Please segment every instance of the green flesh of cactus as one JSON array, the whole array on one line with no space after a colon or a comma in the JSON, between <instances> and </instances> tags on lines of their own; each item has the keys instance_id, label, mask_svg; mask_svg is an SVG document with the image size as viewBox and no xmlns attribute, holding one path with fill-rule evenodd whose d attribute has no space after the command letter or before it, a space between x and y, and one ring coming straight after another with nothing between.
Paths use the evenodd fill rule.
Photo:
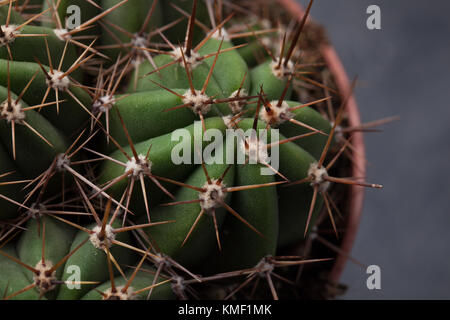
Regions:
<instances>
[{"instance_id":1,"label":"green flesh of cactus","mask_svg":"<svg viewBox=\"0 0 450 320\"><path fill-rule=\"evenodd\" d=\"M130 72L122 78L109 110L108 124L103 114L97 118L100 125L91 119L94 104L102 92L95 94L90 90L92 74L80 67L70 73L70 84L63 90L58 90L59 111L55 103L41 108L28 108L42 104L47 90L46 103L56 101L55 89L48 90L46 74L56 70L68 71L93 39L81 41L85 47L61 39L53 32L57 25L49 10L43 17L20 28L20 35L37 34L47 36L19 37L0 47L0 102L15 101L28 85L19 102L24 117L11 121L3 111L0 121L0 174L12 173L0 178L0 222L23 216L29 217L25 230L0 249L0 293L7 297L33 283L34 273L25 267L19 267L12 257L33 268L41 261L43 252L47 262L54 265L61 262L53 277L61 281L70 281L72 266L80 267L81 281L93 281L74 290L60 283L47 292L40 292L43 299L101 299L112 286L109 268L114 276L114 283L119 289L128 284L115 264L122 266L127 279L134 278L125 298L146 298L147 291L127 295L166 279L162 277L154 279L157 266L145 262L136 275L125 267L137 265L143 254L125 246L140 247L131 231L118 232L113 240L124 245L112 244L108 250L97 248L88 240L96 226L101 226L107 198L103 195L89 199L103 209L93 210L99 217L95 220L90 206L78 189L81 184L87 198L96 192L81 177L87 178L92 185L103 186L125 173L125 166L135 154L149 157L151 174L202 189L209 179L220 179L227 169L221 185L227 188L269 184L264 187L226 193L221 201L234 210L245 222L241 221L222 206L207 212L196 222L203 207L200 201L164 207L160 204L199 199L199 190L158 180L167 192L147 177L144 184L151 222L171 222L143 228L140 232L159 253L170 257L188 269L192 268L206 275L254 267L263 257L276 255L277 249L303 240L313 192L310 182L289 187L283 186L283 176L291 182L308 178L311 165L318 161L326 145L332 124L313 108L297 102L287 76L278 77L273 73L271 59L259 64L253 59L248 48L231 49L236 45L247 42L241 39L232 40L215 36L208 38L200 48L196 48L206 34L198 24L194 29L193 50L185 55L202 57L190 69L190 80L182 61L174 62L174 55L151 53L151 61L136 47L130 34L146 37L155 30L183 16L165 1L160 1L152 8L152 1L130 0L105 16L102 24L84 31L80 35L101 35L94 47L107 46L99 52L111 58L102 66L112 74L115 61L131 54ZM263 88L265 101L275 107L282 95L285 106L298 108L292 111L292 118L321 132L279 145L279 175L261 175L264 164L204 164L174 164L171 158L173 148L181 145L171 137L176 129L185 129L193 135L195 130L202 127L199 116L188 107L168 110L185 103L183 99L191 90L190 82L200 92L208 79L205 95L218 100L230 99L238 89L245 96L258 96ZM61 197L61 189L77 194L80 206L57 209L87 213L80 218L41 211L37 218L29 208L39 199L39 190L21 207L16 204L23 202L33 187L22 189L26 184L1 184L5 181L33 180L45 172L60 155L65 153L83 130L87 133L99 130L87 147L114 160L105 160L88 172L85 166L70 166L82 176L74 178L72 172L58 171L46 186L44 200L53 196ZM139 178L131 176L120 180L104 191L114 198L109 219L115 212L118 202L125 206L124 196L134 178L134 192L130 197L127 218L135 224L149 224L147 210ZM234 114L228 102L219 101L203 114L205 129L216 129L224 135L229 128L222 117ZM67 6L82 3L82 24L102 11L86 1L64 0L58 9L59 20L65 22ZM309 129L284 120L278 126L281 140L311 133ZM185 18L164 33L178 48L178 43L184 43L189 20ZM237 127L245 131L253 127L256 103L246 105ZM174 294L168 282L153 290L152 299L173 299ZM196 18L204 25L209 25L208 10L203 1L199 1ZM37 287L11 298L36 300L41 295ZM308 227L310 231L324 201L319 193ZM93 159L98 156L82 148L70 161ZM110 227L113 231L122 228L124 208L120 207L120 214ZM13 8L10 24L17 26L26 20ZM170 1L190 14L192 1ZM95 1L105 10L119 4L118 0ZM0 25L4 26L8 12L8 4L0 7ZM181 142L192 154L196 152L193 139ZM149 42L164 43L159 33L154 33ZM257 123L258 130L266 128L267 123L260 118ZM249 46L261 49L259 43L252 37ZM151 8L154 12L146 27L142 29ZM31 1L44 6L38 12L48 8L47 1ZM219 251L215 225L219 231L221 247ZM131 46L114 47L118 40ZM102 58L89 50L84 57L94 54L94 59ZM109 266L107 251L115 259ZM110 25L117 25L128 33L121 32ZM218 150L225 152L225 144L220 144ZM115 81L122 70L114 73ZM106 126L111 137L105 137Z\"/></svg>"}]
</instances>

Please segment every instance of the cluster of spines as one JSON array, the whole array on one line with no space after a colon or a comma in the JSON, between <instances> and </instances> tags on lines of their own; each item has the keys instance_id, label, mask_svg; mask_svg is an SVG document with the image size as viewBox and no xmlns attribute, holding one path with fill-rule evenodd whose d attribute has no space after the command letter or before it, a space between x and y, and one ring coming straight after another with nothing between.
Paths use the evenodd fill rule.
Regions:
<instances>
[{"instance_id":1,"label":"cluster of spines","mask_svg":"<svg viewBox=\"0 0 450 320\"><path fill-rule=\"evenodd\" d=\"M232 287L226 298L230 298L258 276L266 278L273 298L278 299L272 276L291 285L298 284L274 272L276 266L302 266L306 263L325 261L329 259L307 260L301 257L265 257L253 268L203 277L192 273L173 259L159 252L141 229L172 222L174 221L152 222L147 197L144 179L149 179L169 197L176 200L170 191L162 185L161 181L198 191L198 199L167 203L168 206L199 202L202 209L184 239L185 244L203 214L208 213L212 218L219 250L221 245L214 208L222 207L259 235L264 236L224 201L226 193L283 184L287 186L310 182L314 191L304 232L306 236L318 193L323 196L331 223L337 237L339 232L331 210L339 210L327 191L332 182L380 188L358 180L330 177L328 172L342 154L347 152L352 143L344 134L358 130L365 130L384 121L355 128L342 128L343 114L350 92L345 93L340 107L335 112L330 106L328 115L333 124L329 135L293 118L291 112L302 107L331 101L329 93L336 90L313 80L308 82L324 90L326 97L306 104L292 107L286 104L284 98L294 79L299 76L304 80L307 72L298 71L305 66L291 62L313 1L309 5L305 15L290 39L291 45L287 47L287 31L283 35L277 58L259 36L272 33L274 29L233 33L225 31L224 26L233 16L222 19L222 6L218 4L213 11L208 1L213 26L211 30L195 18L197 1L194 1L191 15L174 5L176 10L189 19L185 45L174 46L162 33L180 22L183 18L149 33L145 32L158 1L154 2L139 32L134 35L101 19L128 1L124 0L89 20L73 31L64 32L59 17L55 19L59 36L65 44L58 68L54 69L48 43L45 35L36 34L27 36L43 37L48 57L48 68L44 67L41 60L35 60L46 78L47 89L40 105L20 109L19 103L35 76L31 78L17 99L12 99L9 77L9 59L8 64L8 98L2 105L2 117L11 125L13 150L15 150L15 123L25 125L43 140L50 144L37 130L27 124L22 112L56 105L57 113L65 101L59 99L59 92L67 92L89 116L90 130L82 129L64 153L58 154L48 168L34 179L0 182L0 185L27 183L26 188L31 189L23 204L1 194L1 198L19 207L24 213L20 218L4 224L1 240L2 247L18 234L28 220L50 217L87 233L88 237L54 265L45 258L45 220L37 226L43 242L41 259L36 266L31 266L2 251L2 255L34 273L34 282L21 290L3 297L12 298L36 287L40 297L64 282L56 279L55 270L88 242L106 254L110 286L108 290L99 293L104 299L130 299L148 290L149 299L155 287L170 281L172 290L181 298L187 298L187 294L196 295L190 284L247 276L246 281ZM174 64L184 67L190 87L183 95L157 82L153 83L181 99L184 104L164 110L169 111L188 107L202 120L202 128L206 129L204 117L214 104L227 103L236 107L228 119L229 127L236 127L247 111L242 107L257 104L252 128L256 129L259 119L266 123L267 128L289 121L312 132L278 142L283 144L314 134L327 135L327 142L318 162L311 165L307 178L297 181L287 181L280 171L275 173L283 179L279 182L235 187L227 187L223 182L229 166L218 180L211 178L203 162L202 167L207 180L201 188L164 177L155 176L151 171L150 146L145 155L138 153L121 114L114 105L126 96L118 98L115 95L122 81L134 69L135 75L139 74L139 62L142 58L148 60L155 69L149 74L158 73ZM257 95L248 96L243 87L245 75L239 88L228 98L218 99L205 95L218 58L222 53L245 47L241 45L221 50L224 39L254 36L272 60L271 67L275 76L287 80L280 98L274 101L268 100L262 85ZM95 69L95 64L90 64L95 56L104 58L101 49L130 47L128 54L120 54L109 69L99 65L96 87L85 86L68 76L78 68ZM110 26L130 37L130 43L94 47L95 39L87 46L75 38L76 33L90 29L96 21L106 29ZM102 160L110 161L124 167L124 174L98 187L91 164ZM114 244L143 256L128 279L109 250ZM8 23L13 1L6 1L9 5L6 27L2 26L0 37L4 38L10 60L14 60L10 47L11 37L25 36L14 33L51 10L57 11L58 2L39 14L34 15L12 31ZM134 214L129 207L135 182L140 183L148 222L134 225L128 218ZM86 146L99 132L103 132L108 142L117 147L128 160L124 163ZM147 259L156 269L152 284L139 290L132 290L131 285ZM72 189L63 188L61 193L44 200L46 189L52 177L60 173L64 182L66 174L75 181ZM214 59L201 90L195 90L192 80L192 69L196 63L210 58ZM109 132L109 113L115 111L123 131L132 152L130 156ZM64 54L69 44L77 45L83 53L63 72ZM222 41L217 52L202 56L196 52L212 37L218 37ZM87 228L60 215L94 217L96 227ZM127 186L119 200L108 194L107 190L122 180L128 180ZM91 96L91 106L87 106L70 91L71 85L81 88ZM116 234L129 231L136 235L139 245L133 246L115 238ZM333 140L339 134L342 143L328 165L324 164ZM150 48L150 38L158 34L172 51ZM151 54L166 54L173 57L174 61L157 68ZM193 49L193 31L196 24L209 34ZM116 286L113 264L127 282L122 286ZM99 158L79 160L76 156L82 150L95 154ZM55 92L56 100L49 103L45 102L51 89ZM250 149L256 141L246 140L244 148ZM122 215L121 225L116 228L111 225ZM99 120L102 114L106 115L106 126ZM93 281L82 281L84 285L99 284ZM6 178L10 172L1 173L0 178ZM74 170L74 165L81 165L80 170ZM101 219L98 210L105 211ZM157 282L160 276L166 280ZM62 200L55 204L53 200Z\"/></svg>"}]
</instances>

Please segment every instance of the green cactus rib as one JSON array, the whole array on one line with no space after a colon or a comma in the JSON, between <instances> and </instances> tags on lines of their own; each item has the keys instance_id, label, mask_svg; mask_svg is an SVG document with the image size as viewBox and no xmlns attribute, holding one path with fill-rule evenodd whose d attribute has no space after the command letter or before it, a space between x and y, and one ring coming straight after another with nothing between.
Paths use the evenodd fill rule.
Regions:
<instances>
[{"instance_id":1,"label":"green cactus rib","mask_svg":"<svg viewBox=\"0 0 450 320\"><path fill-rule=\"evenodd\" d=\"M9 77L12 91L18 95L36 73L36 76L29 86L23 95L22 100L29 105L33 106L41 104L45 93L48 87L46 83L45 75L41 70L38 63L17 61L9 61ZM39 112L56 127L66 135L70 135L83 126L89 117L88 113L84 112L79 103L66 92L59 92L59 100L61 100L61 108L59 113L57 113L56 106L44 107ZM87 93L80 88L72 84L69 89L72 94L84 105L87 107L91 104L91 99ZM8 71L7 60L0 59L0 85L7 88ZM47 99L48 102L56 100L55 93L51 89ZM44 64L45 71L51 69Z\"/></svg>"},{"instance_id":2,"label":"green cactus rib","mask_svg":"<svg viewBox=\"0 0 450 320\"><path fill-rule=\"evenodd\" d=\"M16 145L16 156L15 163L19 170L24 176L31 177L36 176L46 169L48 165L58 153L62 152L67 148L68 144L65 136L57 129L45 118L41 114L34 110L24 111L25 121L47 140L47 143L35 133L25 126L18 124L15 130L15 138L18 142ZM12 136L10 126L6 121L0 122L1 142L8 152L12 159ZM0 100L3 101L7 100L8 93L6 88L0 86ZM22 101L20 106L24 109L29 106ZM12 100L18 99L16 95L12 93ZM33 154L38 154L40 157L33 157Z\"/></svg>"},{"instance_id":3,"label":"green cactus rib","mask_svg":"<svg viewBox=\"0 0 450 320\"><path fill-rule=\"evenodd\" d=\"M10 45L11 53L14 61L34 61L35 58L43 64L48 65L50 60L55 67L58 66L64 51L65 41L58 38L53 29L37 26L29 26L27 25L19 30L19 35L40 35L33 37L17 37ZM66 50L63 63L62 64L62 70L66 70L70 67L72 62L76 60L77 55L75 51L74 47L71 43ZM5 59L9 58L9 53L6 47L4 46L0 48L0 58ZM81 70L76 70L72 75L76 80L81 81ZM46 46L43 37L47 40L51 59L47 54Z\"/></svg>"},{"instance_id":4,"label":"green cactus rib","mask_svg":"<svg viewBox=\"0 0 450 320\"><path fill-rule=\"evenodd\" d=\"M241 9L239 18L228 14L237 5L211 1L81 0L32 0L0 5L0 225L0 294L7 299L93 300L104 299L165 299L184 298L189 285L202 279L248 276L249 281L259 274L267 279L273 297L278 298L270 276L276 266L299 265L305 260L275 263L279 249L303 242L313 230L320 212L328 213L335 229L331 211L332 201L326 191L332 181L355 185L360 182L329 177L328 170L349 144L341 145L335 135L342 122L342 107L327 118L312 106L332 97L301 103L299 89L294 82L298 69L297 41L303 28L303 22L288 34L281 34L282 44L271 43L278 33L266 25L271 23ZM80 30L66 30L65 20L72 18L68 8L75 5L81 9ZM267 150L268 156L279 157L279 166L264 158L250 163L250 150ZM204 133L212 129L226 139L220 141L204 140ZM214 158L197 158L215 142ZM253 129L266 134L265 138L244 136ZM242 148L247 152L244 164L236 161ZM187 162L175 163L174 155L183 155ZM231 134L244 134L242 142ZM332 148L334 159L326 166Z\"/></svg>"}]
</instances>

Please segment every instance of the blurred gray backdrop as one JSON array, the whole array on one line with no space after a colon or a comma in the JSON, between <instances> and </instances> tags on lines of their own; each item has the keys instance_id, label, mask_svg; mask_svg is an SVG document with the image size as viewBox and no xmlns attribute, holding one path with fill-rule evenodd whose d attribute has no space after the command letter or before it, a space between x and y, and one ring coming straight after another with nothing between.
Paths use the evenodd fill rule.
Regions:
<instances>
[{"instance_id":1,"label":"blurred gray backdrop","mask_svg":"<svg viewBox=\"0 0 450 320\"><path fill-rule=\"evenodd\" d=\"M363 123L393 115L400 115L402 120L383 126L383 133L367 133L365 139L369 163L367 181L384 184L384 190L367 190L365 204L360 227L352 254L363 263L380 265L381 271L381 290L368 290L366 286L367 273L349 261L341 281L350 287L343 299L450 299L450 76L450 0L315 0L311 13L314 19L324 25L350 77L359 74L359 84L355 92ZM374 4L381 8L381 30L370 30L366 29L367 7ZM307 0L298 0L303 5L307 5Z\"/></svg>"}]
</instances>

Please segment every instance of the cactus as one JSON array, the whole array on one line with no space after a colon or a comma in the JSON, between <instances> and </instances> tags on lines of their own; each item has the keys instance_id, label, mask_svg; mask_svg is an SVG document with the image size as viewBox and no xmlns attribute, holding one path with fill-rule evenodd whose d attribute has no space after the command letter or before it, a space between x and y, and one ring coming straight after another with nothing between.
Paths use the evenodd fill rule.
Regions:
<instances>
[{"instance_id":1,"label":"cactus","mask_svg":"<svg viewBox=\"0 0 450 320\"><path fill-rule=\"evenodd\" d=\"M280 298L273 282L276 278L291 284L299 283L291 273L307 263L314 267L326 264L330 257L279 256L290 246L302 244L317 233L319 216L327 216L337 239L341 230L334 214L344 207L344 199L335 198L335 185L355 185L380 188L357 179L333 177L345 171L351 155L349 134L356 128L345 128L345 106L351 92L338 93L329 83L321 83L316 74L326 74L326 68L317 61L302 62L301 46L311 1L302 20L293 27L276 26L271 21L281 21L280 16L260 18L255 8L221 1L61 0L37 1L0 1L0 223L0 291L5 299L187 299L196 293L207 298L238 297L247 284L261 276L269 288L257 296ZM73 4L81 6L81 25L74 29L66 28L67 8Z\"/></svg>"}]
</instances>

